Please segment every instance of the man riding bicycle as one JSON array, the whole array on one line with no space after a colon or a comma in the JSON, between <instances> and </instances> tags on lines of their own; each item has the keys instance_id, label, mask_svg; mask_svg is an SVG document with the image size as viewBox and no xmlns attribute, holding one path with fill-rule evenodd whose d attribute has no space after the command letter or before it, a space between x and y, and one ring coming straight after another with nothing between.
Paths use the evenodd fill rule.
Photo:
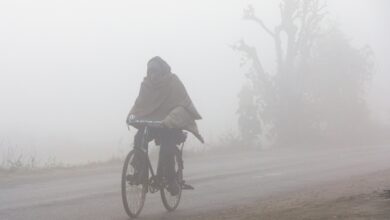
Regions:
<instances>
[{"instance_id":1,"label":"man riding bicycle","mask_svg":"<svg viewBox=\"0 0 390 220\"><path fill-rule=\"evenodd\" d=\"M147 64L147 74L142 83L139 94L134 104L127 117L127 124L135 126L138 130L134 138L134 148L142 148L142 138L144 127L140 127L132 124L132 120L139 120L162 121L163 128L154 128L150 130L149 139L147 142L154 140L156 144L160 146L159 162L157 172L157 176L166 178L168 182L168 191L173 195L177 194L179 189L178 183L175 180L175 167L174 155L176 146L182 142L184 137L182 130L188 130L203 143L203 139L198 130L195 120L201 119L200 115L193 104L184 86L180 80L175 74L171 73L171 67L161 58L157 56L151 59ZM143 158L142 151L136 151L134 158L131 163L135 169L134 181L140 182L147 177L147 170L143 170Z\"/></svg>"}]
</instances>

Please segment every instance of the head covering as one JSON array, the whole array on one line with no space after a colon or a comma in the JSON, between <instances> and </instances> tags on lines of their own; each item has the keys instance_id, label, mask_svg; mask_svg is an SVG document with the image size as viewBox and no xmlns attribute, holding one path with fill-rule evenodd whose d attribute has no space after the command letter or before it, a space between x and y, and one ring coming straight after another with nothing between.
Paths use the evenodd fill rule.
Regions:
<instances>
[{"instance_id":1,"label":"head covering","mask_svg":"<svg viewBox=\"0 0 390 220\"><path fill-rule=\"evenodd\" d=\"M156 56L154 57L148 61L147 66L147 73L148 75L153 72L153 73L162 74L167 74L171 73L171 68L165 60L158 56Z\"/></svg>"}]
</instances>

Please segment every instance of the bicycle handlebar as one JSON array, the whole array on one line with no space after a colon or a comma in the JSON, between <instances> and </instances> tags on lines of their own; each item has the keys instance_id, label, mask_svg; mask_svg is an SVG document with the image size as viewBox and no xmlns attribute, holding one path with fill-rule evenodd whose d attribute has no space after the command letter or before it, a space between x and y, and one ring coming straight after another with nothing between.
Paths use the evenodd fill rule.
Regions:
<instances>
[{"instance_id":1,"label":"bicycle handlebar","mask_svg":"<svg viewBox=\"0 0 390 220\"><path fill-rule=\"evenodd\" d=\"M163 128L164 126L162 122L163 121L157 121L145 120L141 120L131 119L133 120L129 120L128 123L130 125L136 125L134 126L138 125L150 127L159 128Z\"/></svg>"}]
</instances>

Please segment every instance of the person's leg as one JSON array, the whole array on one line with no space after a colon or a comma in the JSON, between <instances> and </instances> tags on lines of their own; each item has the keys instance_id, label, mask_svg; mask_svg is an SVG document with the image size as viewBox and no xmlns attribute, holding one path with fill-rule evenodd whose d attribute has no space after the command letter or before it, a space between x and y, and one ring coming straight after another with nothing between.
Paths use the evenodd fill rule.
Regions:
<instances>
[{"instance_id":1,"label":"person's leg","mask_svg":"<svg viewBox=\"0 0 390 220\"><path fill-rule=\"evenodd\" d=\"M141 149L141 144L142 140L143 130L139 129L135 135L134 138L134 147L133 145L134 154L133 161L132 159L131 163L135 169L139 169L141 167L142 155L140 151L135 148Z\"/></svg>"},{"instance_id":2,"label":"person's leg","mask_svg":"<svg viewBox=\"0 0 390 220\"><path fill-rule=\"evenodd\" d=\"M177 146L176 147L177 137L177 133L175 130L167 129L166 130L162 132L160 151L160 160L159 165L163 167L161 168L160 166L160 173L161 171L166 179L167 179L170 190L171 188L171 193L175 194L178 189L178 188L175 177L176 177L175 168L175 154Z\"/></svg>"},{"instance_id":3,"label":"person's leg","mask_svg":"<svg viewBox=\"0 0 390 220\"><path fill-rule=\"evenodd\" d=\"M139 129L135 135L134 138L134 156L132 162L131 160L131 164L134 168L135 172L135 178L140 181L142 181L146 176L147 170L144 169L148 166L146 166L146 154L142 150L138 150L144 148L148 146L148 142L147 140L145 144L144 133L144 129ZM144 144L144 146L141 145Z\"/></svg>"},{"instance_id":4,"label":"person's leg","mask_svg":"<svg viewBox=\"0 0 390 220\"><path fill-rule=\"evenodd\" d=\"M158 163L157 168L156 175L160 180L164 175L164 152L165 154L164 150L161 149L161 142L160 144L160 148L159 152Z\"/></svg>"},{"instance_id":5,"label":"person's leg","mask_svg":"<svg viewBox=\"0 0 390 220\"><path fill-rule=\"evenodd\" d=\"M164 169L164 174L168 181L171 181L175 176L175 160L174 156L175 152L175 144L170 141L167 141L162 143L160 151L160 155L162 158L163 165Z\"/></svg>"}]
</instances>

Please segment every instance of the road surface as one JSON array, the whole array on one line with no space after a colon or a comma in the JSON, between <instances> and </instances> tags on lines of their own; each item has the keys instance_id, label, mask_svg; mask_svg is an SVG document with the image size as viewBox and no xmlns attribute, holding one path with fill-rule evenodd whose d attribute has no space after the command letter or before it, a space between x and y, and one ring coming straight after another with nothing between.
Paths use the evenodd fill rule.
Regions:
<instances>
[{"instance_id":1,"label":"road surface","mask_svg":"<svg viewBox=\"0 0 390 220\"><path fill-rule=\"evenodd\" d=\"M185 180L195 187L195 191L184 191L180 205L176 211L169 213L165 211L158 193L154 194L148 194L144 208L139 219L182 219L188 216L194 216L216 210L241 206L253 203L274 194L289 192L329 181L352 176L366 174L390 168L390 146L355 146L353 147L336 147L332 148L322 147L293 149L289 148L275 148L258 151L253 150L213 153L209 155L193 157L185 157ZM128 219L123 209L120 192L120 177L122 168L120 164L90 168L78 168L38 173L0 176L0 220L13 219L37 219L41 220L64 219L104 219L123 220Z\"/></svg>"}]
</instances>

